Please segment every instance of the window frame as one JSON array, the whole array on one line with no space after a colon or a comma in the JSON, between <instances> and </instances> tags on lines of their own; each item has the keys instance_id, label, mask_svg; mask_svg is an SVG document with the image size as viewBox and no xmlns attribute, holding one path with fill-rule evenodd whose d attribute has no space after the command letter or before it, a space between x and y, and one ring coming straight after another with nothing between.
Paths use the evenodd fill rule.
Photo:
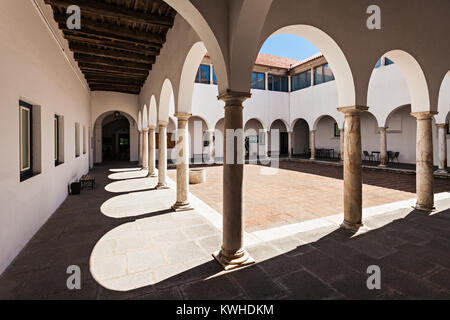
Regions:
<instances>
[{"instance_id":1,"label":"window frame","mask_svg":"<svg viewBox=\"0 0 450 320\"><path fill-rule=\"evenodd\" d=\"M20 163L19 167L20 177L20 181L23 181L33 176L33 136L32 132L33 128L32 111L32 105L25 102L19 99L19 133ZM23 135L22 137L23 129L22 127L23 123L23 117L22 110L28 112L28 120L27 124L28 126L27 130L28 136L28 167L23 168Z\"/></svg>"},{"instance_id":2,"label":"window frame","mask_svg":"<svg viewBox=\"0 0 450 320\"><path fill-rule=\"evenodd\" d=\"M269 91L282 92L289 92L289 77L280 75L271 74L269 73L267 78L268 82L268 89ZM283 90L283 80L285 80L286 90ZM277 84L279 86L279 90L275 89Z\"/></svg>"},{"instance_id":3,"label":"window frame","mask_svg":"<svg viewBox=\"0 0 450 320\"><path fill-rule=\"evenodd\" d=\"M55 137L54 141L55 145L55 156L54 160L55 162L55 166L57 166L61 163L60 160L60 116L55 114L54 121Z\"/></svg>"},{"instance_id":4,"label":"window frame","mask_svg":"<svg viewBox=\"0 0 450 320\"><path fill-rule=\"evenodd\" d=\"M202 64L201 63L197 71L197 73L195 79L195 83L204 84L211 84L211 69L210 65ZM205 80L201 77L202 73L201 71L203 67L204 68L208 70L208 75Z\"/></svg>"},{"instance_id":5,"label":"window frame","mask_svg":"<svg viewBox=\"0 0 450 320\"><path fill-rule=\"evenodd\" d=\"M320 84L328 82L336 80L335 79L334 74L329 66L329 64L327 63L322 64L322 65L314 67L314 85L320 85ZM325 79L325 70L326 66L331 71L332 75L332 79L328 80ZM320 68L322 72L320 76L321 79L320 82L317 81L319 78L316 71L317 70Z\"/></svg>"},{"instance_id":6,"label":"window frame","mask_svg":"<svg viewBox=\"0 0 450 320\"><path fill-rule=\"evenodd\" d=\"M312 82L311 69L309 69L302 72L295 74L292 76L291 77L291 92L292 92L308 88L312 86ZM306 77L306 83L310 85L308 85L304 87L301 86L301 79L302 75L305 75ZM293 86L294 82L295 80L298 84L298 87ZM308 76L309 74L309 78L308 80Z\"/></svg>"},{"instance_id":7,"label":"window frame","mask_svg":"<svg viewBox=\"0 0 450 320\"><path fill-rule=\"evenodd\" d=\"M264 90L266 90L266 77L265 73L259 72L252 72L251 85L251 89ZM258 87L259 82L260 83L262 83L262 87ZM259 76L262 76L262 81L260 81ZM255 82L255 86L254 84Z\"/></svg>"}]
</instances>

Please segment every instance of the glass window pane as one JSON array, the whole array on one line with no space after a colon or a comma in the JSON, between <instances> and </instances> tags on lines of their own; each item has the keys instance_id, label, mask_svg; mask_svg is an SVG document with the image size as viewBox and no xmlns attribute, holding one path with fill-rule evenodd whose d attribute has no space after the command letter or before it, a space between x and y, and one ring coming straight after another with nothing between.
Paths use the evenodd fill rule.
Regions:
<instances>
[{"instance_id":1,"label":"glass window pane","mask_svg":"<svg viewBox=\"0 0 450 320\"><path fill-rule=\"evenodd\" d=\"M273 90L273 76L269 74L268 77L268 90L274 91Z\"/></svg>"},{"instance_id":2,"label":"glass window pane","mask_svg":"<svg viewBox=\"0 0 450 320\"><path fill-rule=\"evenodd\" d=\"M379 59L376 64L375 67L376 68L377 68L381 66L381 59Z\"/></svg>"},{"instance_id":3,"label":"glass window pane","mask_svg":"<svg viewBox=\"0 0 450 320\"><path fill-rule=\"evenodd\" d=\"M288 78L286 77L280 77L281 87L281 91L284 92L288 92L289 88L288 87Z\"/></svg>"},{"instance_id":4,"label":"glass window pane","mask_svg":"<svg viewBox=\"0 0 450 320\"><path fill-rule=\"evenodd\" d=\"M212 70L213 74L213 83L216 84L217 84L217 77L215 72L215 68L213 66Z\"/></svg>"},{"instance_id":5,"label":"glass window pane","mask_svg":"<svg viewBox=\"0 0 450 320\"><path fill-rule=\"evenodd\" d=\"M28 169L30 166L30 129L30 115L28 110L22 107L21 112L21 152L22 158L21 169Z\"/></svg>"},{"instance_id":6,"label":"glass window pane","mask_svg":"<svg viewBox=\"0 0 450 320\"><path fill-rule=\"evenodd\" d=\"M265 74L261 73L258 73L257 78L257 88L263 90L265 90Z\"/></svg>"},{"instance_id":7,"label":"glass window pane","mask_svg":"<svg viewBox=\"0 0 450 320\"><path fill-rule=\"evenodd\" d=\"M321 66L314 68L314 83L315 85L323 83L323 67Z\"/></svg>"},{"instance_id":8,"label":"glass window pane","mask_svg":"<svg viewBox=\"0 0 450 320\"><path fill-rule=\"evenodd\" d=\"M257 87L257 77L256 73L252 73L251 82L251 88L256 89Z\"/></svg>"},{"instance_id":9,"label":"glass window pane","mask_svg":"<svg viewBox=\"0 0 450 320\"><path fill-rule=\"evenodd\" d=\"M328 64L326 64L323 66L323 70L324 82L326 82L334 80L334 76L332 71Z\"/></svg>"},{"instance_id":10,"label":"glass window pane","mask_svg":"<svg viewBox=\"0 0 450 320\"><path fill-rule=\"evenodd\" d=\"M210 67L206 65L201 65L200 70L201 68L201 83L208 84L210 83Z\"/></svg>"},{"instance_id":11,"label":"glass window pane","mask_svg":"<svg viewBox=\"0 0 450 320\"><path fill-rule=\"evenodd\" d=\"M388 65L394 64L395 63L391 60L385 57L385 63L386 67Z\"/></svg>"}]
</instances>

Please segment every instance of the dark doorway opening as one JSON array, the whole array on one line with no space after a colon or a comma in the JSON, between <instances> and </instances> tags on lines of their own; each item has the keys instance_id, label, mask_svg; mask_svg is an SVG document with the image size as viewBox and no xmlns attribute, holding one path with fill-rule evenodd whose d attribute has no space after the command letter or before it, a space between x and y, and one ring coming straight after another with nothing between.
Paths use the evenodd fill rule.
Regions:
<instances>
[{"instance_id":1,"label":"dark doorway opening","mask_svg":"<svg viewBox=\"0 0 450 320\"><path fill-rule=\"evenodd\" d=\"M105 118L102 125L102 145L103 161L130 161L130 126L129 122L127 118L117 113L116 113Z\"/></svg>"},{"instance_id":2,"label":"dark doorway opening","mask_svg":"<svg viewBox=\"0 0 450 320\"><path fill-rule=\"evenodd\" d=\"M289 154L288 139L288 132L280 132L280 155L287 155Z\"/></svg>"}]
</instances>

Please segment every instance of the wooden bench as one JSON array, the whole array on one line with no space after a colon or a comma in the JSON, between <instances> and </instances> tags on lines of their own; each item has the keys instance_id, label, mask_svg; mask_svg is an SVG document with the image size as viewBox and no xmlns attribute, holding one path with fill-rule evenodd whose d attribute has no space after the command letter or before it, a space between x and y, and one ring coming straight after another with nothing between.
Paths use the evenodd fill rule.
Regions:
<instances>
[{"instance_id":1,"label":"wooden bench","mask_svg":"<svg viewBox=\"0 0 450 320\"><path fill-rule=\"evenodd\" d=\"M89 174L85 175L83 175L80 180L81 184L81 189L83 189L89 187L93 190L94 190L95 182L95 177Z\"/></svg>"}]
</instances>

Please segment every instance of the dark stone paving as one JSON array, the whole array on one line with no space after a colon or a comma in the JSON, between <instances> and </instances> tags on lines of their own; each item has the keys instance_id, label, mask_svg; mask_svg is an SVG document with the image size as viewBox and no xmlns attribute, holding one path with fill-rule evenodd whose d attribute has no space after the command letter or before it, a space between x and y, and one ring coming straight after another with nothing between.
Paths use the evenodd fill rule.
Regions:
<instances>
[{"instance_id":1,"label":"dark stone paving","mask_svg":"<svg viewBox=\"0 0 450 320\"><path fill-rule=\"evenodd\" d=\"M288 238L257 245L248 249L258 263L247 268L230 273L215 276L220 269L213 260L188 270L155 285L127 292L114 292L101 287L91 276L89 270L89 258L95 244L107 231L136 218L112 219L105 216L99 210L102 203L115 195L104 190L105 185L109 183L107 167L94 168L97 183L95 191L84 191L80 196L70 196L35 236L0 278L0 299L230 299L450 299L450 209L429 215L413 210L403 219L395 220L377 229L355 237L340 229L326 228L297 234ZM69 291L66 286L67 275L66 270L69 265L80 265L82 272L82 290ZM366 270L369 265L378 265L381 269L381 290L368 290L366 284L368 276ZM293 242L299 245L294 249L287 251L282 248ZM368 219L367 223L377 225L378 217ZM303 244L306 239L315 239L313 243ZM317 166L316 170L325 174L322 167ZM444 203L450 208L450 200Z\"/></svg>"}]
</instances>

